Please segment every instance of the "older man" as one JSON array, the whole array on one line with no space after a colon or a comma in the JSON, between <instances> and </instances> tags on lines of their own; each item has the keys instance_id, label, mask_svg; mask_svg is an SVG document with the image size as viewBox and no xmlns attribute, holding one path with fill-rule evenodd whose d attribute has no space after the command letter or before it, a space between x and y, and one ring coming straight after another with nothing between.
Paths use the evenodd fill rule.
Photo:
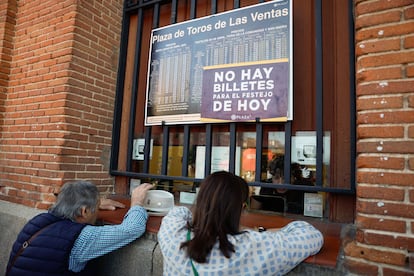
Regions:
<instances>
[{"instance_id":1,"label":"older man","mask_svg":"<svg viewBox=\"0 0 414 276\"><path fill-rule=\"evenodd\" d=\"M99 191L95 185L86 181L67 182L62 188L55 203L48 212L36 216L27 223L19 234L12 248L7 268L6 276L25 275L35 276L40 275L93 275L93 271L88 271L87 266L88 261L113 251L131 242L144 234L148 217L146 210L142 207L147 191L153 187L151 184L143 184L134 189L131 196L131 206L120 225L94 226L100 204ZM111 208L105 205L106 210Z\"/></svg>"}]
</instances>

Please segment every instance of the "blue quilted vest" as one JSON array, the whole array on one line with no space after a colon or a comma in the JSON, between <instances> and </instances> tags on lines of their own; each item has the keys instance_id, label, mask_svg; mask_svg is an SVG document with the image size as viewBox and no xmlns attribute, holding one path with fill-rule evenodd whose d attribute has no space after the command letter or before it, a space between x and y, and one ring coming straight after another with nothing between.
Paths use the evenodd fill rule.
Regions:
<instances>
[{"instance_id":1,"label":"blue quilted vest","mask_svg":"<svg viewBox=\"0 0 414 276\"><path fill-rule=\"evenodd\" d=\"M57 275L92 275L85 270L76 274L68 270L68 263L71 250L76 239L85 225L57 217L49 213L44 213L34 217L27 223L19 234L13 246L7 267L9 268L14 257L21 247L24 242L29 240L35 233L44 228L41 233L37 235L17 258L7 276L16 276L20 275L24 276Z\"/></svg>"}]
</instances>

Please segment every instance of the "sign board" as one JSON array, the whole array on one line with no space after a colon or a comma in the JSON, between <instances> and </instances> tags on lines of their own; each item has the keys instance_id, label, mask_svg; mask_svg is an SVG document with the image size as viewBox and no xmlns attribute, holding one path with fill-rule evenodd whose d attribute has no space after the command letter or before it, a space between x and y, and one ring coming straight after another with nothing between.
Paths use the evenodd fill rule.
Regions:
<instances>
[{"instance_id":1,"label":"sign board","mask_svg":"<svg viewBox=\"0 0 414 276\"><path fill-rule=\"evenodd\" d=\"M292 70L293 61L292 34L292 5L290 0L277 0L250 6L154 29L151 35L149 64L146 99L145 120L146 125L210 122L221 121L253 121L258 118L262 121L282 121L291 120L293 112L292 85L293 81Z\"/></svg>"},{"instance_id":2,"label":"sign board","mask_svg":"<svg viewBox=\"0 0 414 276\"><path fill-rule=\"evenodd\" d=\"M211 173L222 170L227 171L229 170L229 159L228 157L230 153L230 148L225 146L213 146L211 150ZM204 175L206 150L205 146L197 146L196 150L195 177L198 178L203 178L206 176ZM236 146L236 153L235 160L236 158L235 169L235 174L240 176L240 156L241 148Z\"/></svg>"},{"instance_id":3,"label":"sign board","mask_svg":"<svg viewBox=\"0 0 414 276\"><path fill-rule=\"evenodd\" d=\"M305 131L301 132L297 132L297 136L292 136L291 157L291 163L298 163L302 165L316 165L316 155L317 151L316 138L316 133L313 131ZM329 166L330 158L330 132L325 132L323 139L323 163Z\"/></svg>"},{"instance_id":4,"label":"sign board","mask_svg":"<svg viewBox=\"0 0 414 276\"><path fill-rule=\"evenodd\" d=\"M140 160L140 161L144 160L145 139L140 138L138 139L134 139L133 144L133 150L132 159L135 160ZM150 147L150 159L152 159L153 145L153 141L151 138Z\"/></svg>"},{"instance_id":5,"label":"sign board","mask_svg":"<svg viewBox=\"0 0 414 276\"><path fill-rule=\"evenodd\" d=\"M304 216L318 217L322 217L323 215L323 196L322 194L312 193L305 193L304 196Z\"/></svg>"}]
</instances>

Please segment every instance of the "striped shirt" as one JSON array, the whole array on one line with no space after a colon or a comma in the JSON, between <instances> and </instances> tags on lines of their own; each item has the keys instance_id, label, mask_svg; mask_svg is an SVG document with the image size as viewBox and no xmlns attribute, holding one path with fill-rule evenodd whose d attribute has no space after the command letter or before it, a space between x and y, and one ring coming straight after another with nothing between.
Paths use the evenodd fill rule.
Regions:
<instances>
[{"instance_id":1,"label":"striped shirt","mask_svg":"<svg viewBox=\"0 0 414 276\"><path fill-rule=\"evenodd\" d=\"M199 263L192 261L199 275L224 275L228 276L235 275L284 275L309 256L318 253L323 244L323 237L321 232L308 223L303 221L296 221L290 223L286 226L278 231L272 232L273 231L258 232L251 230L247 230L243 233L238 235L228 235L229 241L234 245L235 251L230 258L226 258L220 251L218 242L214 245L206 263ZM180 248L181 243L186 241L187 230L187 222L192 220L192 215L189 209L183 206L174 208L163 218L158 235L158 239L161 251L163 255L163 275L193 275L190 259L187 256L186 251Z\"/></svg>"},{"instance_id":2,"label":"striped shirt","mask_svg":"<svg viewBox=\"0 0 414 276\"><path fill-rule=\"evenodd\" d=\"M89 260L96 258L120 248L126 245L139 237L145 233L148 216L147 212L142 206L133 206L127 212L121 224L117 225L92 226L88 225L83 228L72 249L69 260L69 270L76 272L83 270Z\"/></svg>"}]
</instances>

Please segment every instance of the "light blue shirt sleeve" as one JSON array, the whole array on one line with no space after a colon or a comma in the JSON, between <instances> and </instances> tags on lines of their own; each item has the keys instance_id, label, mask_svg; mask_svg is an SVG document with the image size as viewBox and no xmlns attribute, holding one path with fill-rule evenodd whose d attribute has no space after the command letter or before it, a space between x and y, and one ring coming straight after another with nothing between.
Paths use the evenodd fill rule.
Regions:
<instances>
[{"instance_id":1,"label":"light blue shirt sleeve","mask_svg":"<svg viewBox=\"0 0 414 276\"><path fill-rule=\"evenodd\" d=\"M88 225L83 228L72 249L69 259L69 270L76 272L83 270L89 260L99 257L122 247L126 245L144 234L146 229L146 224L148 217L147 211L142 206L132 206L126 214L121 224L115 225L94 226Z\"/></svg>"}]
</instances>

